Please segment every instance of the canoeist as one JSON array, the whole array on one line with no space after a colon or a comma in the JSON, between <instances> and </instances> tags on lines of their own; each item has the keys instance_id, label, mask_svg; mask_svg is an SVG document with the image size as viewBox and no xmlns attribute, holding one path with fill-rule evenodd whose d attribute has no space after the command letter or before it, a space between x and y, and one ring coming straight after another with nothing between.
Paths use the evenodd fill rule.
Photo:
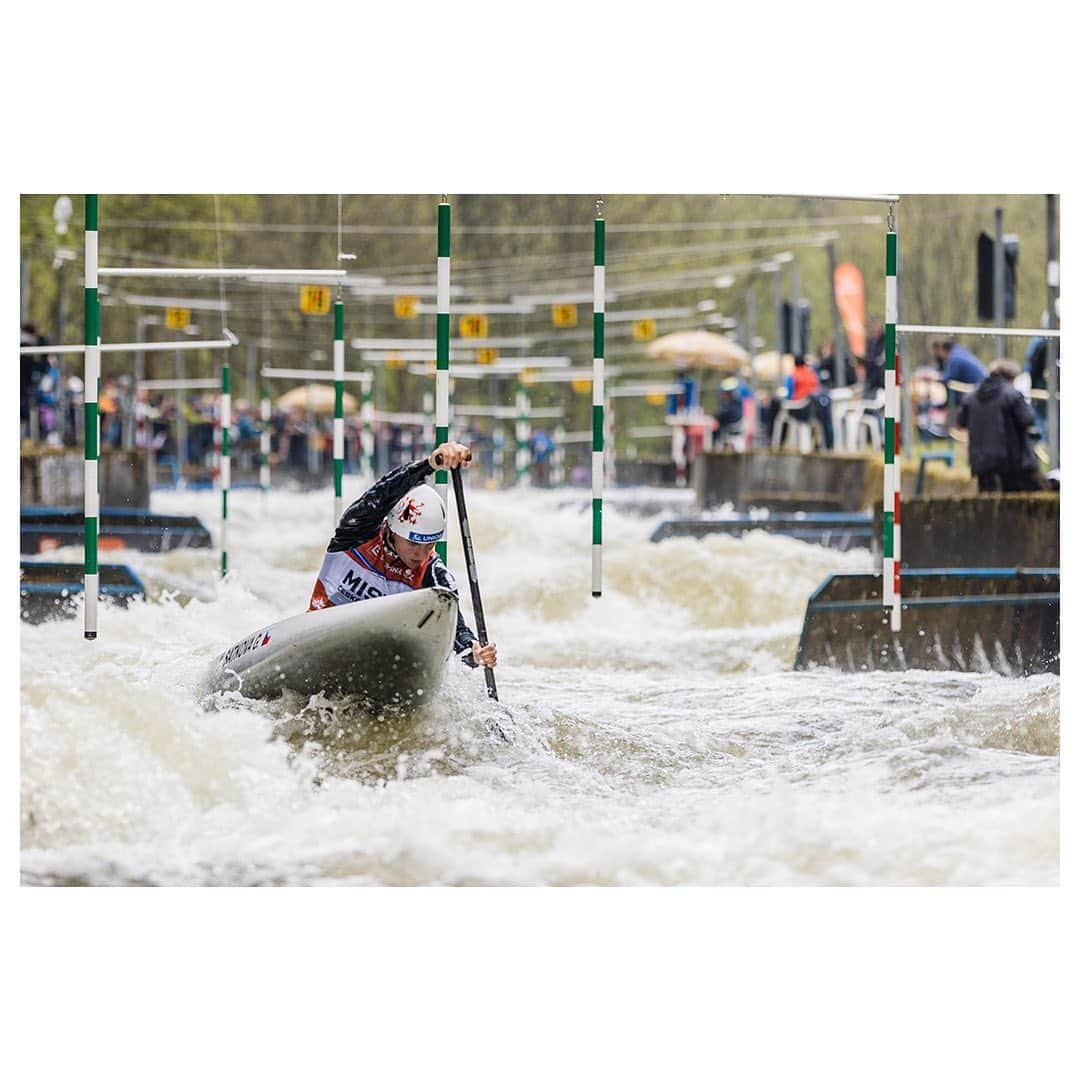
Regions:
<instances>
[{"instance_id":1,"label":"canoeist","mask_svg":"<svg viewBox=\"0 0 1080 1080\"><path fill-rule=\"evenodd\" d=\"M443 586L457 594L456 580L433 549L445 533L447 514L445 505L436 490L422 482L439 468L468 467L472 452L461 443L448 442L435 449L430 456L392 470L376 482L346 509L330 542L313 590L309 611L432 586ZM496 647L493 642L482 647L458 611L455 650L469 666L496 666Z\"/></svg>"}]
</instances>

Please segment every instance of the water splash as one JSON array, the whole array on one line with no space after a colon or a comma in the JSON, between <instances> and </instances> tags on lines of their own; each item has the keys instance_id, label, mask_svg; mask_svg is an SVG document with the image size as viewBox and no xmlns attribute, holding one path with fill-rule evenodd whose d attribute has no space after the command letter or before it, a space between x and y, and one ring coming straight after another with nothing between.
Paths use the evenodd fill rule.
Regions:
<instances>
[{"instance_id":1,"label":"water splash","mask_svg":"<svg viewBox=\"0 0 1080 1080\"><path fill-rule=\"evenodd\" d=\"M514 742L507 747L489 733L493 709L478 673L453 664L440 697L409 719L367 715L357 702L320 696L253 703L228 692L204 702L197 691L205 666L224 645L305 607L331 524L329 493L235 493L231 506L232 574L220 581L215 550L125 555L151 594L125 611L103 610L99 641L83 642L78 621L22 627L22 870L24 882L200 884L373 883L418 884L914 884L1053 883L1058 873L1059 680L945 672L794 673L790 670L807 597L831 571L868 569L867 553L842 553L767 534L648 543L657 519L605 507L605 594L590 597L590 515L559 492L477 492L469 500L488 623L500 649L499 684ZM216 533L213 494L155 495L155 511L197 514ZM465 581L455 531L450 531L451 568Z\"/></svg>"}]
</instances>

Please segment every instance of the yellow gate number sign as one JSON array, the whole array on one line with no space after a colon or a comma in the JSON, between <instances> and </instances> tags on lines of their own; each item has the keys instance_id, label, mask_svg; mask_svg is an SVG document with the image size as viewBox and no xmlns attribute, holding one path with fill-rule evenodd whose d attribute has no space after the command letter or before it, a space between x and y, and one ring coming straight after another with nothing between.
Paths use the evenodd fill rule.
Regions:
<instances>
[{"instance_id":1,"label":"yellow gate number sign","mask_svg":"<svg viewBox=\"0 0 1080 1080\"><path fill-rule=\"evenodd\" d=\"M498 356L498 350L493 348L484 348L476 350L476 360L478 364L488 365L494 363Z\"/></svg>"},{"instance_id":2,"label":"yellow gate number sign","mask_svg":"<svg viewBox=\"0 0 1080 1080\"><path fill-rule=\"evenodd\" d=\"M328 314L330 310L330 295L331 291L328 287L310 285L301 287L300 300L300 309L302 313L322 315Z\"/></svg>"},{"instance_id":3,"label":"yellow gate number sign","mask_svg":"<svg viewBox=\"0 0 1080 1080\"><path fill-rule=\"evenodd\" d=\"M656 336L656 324L654 319L642 319L634 322L633 327L633 335L635 340L640 341L652 341Z\"/></svg>"},{"instance_id":4,"label":"yellow gate number sign","mask_svg":"<svg viewBox=\"0 0 1080 1080\"><path fill-rule=\"evenodd\" d=\"M176 308L170 307L165 309L165 324L168 329L177 330L183 330L190 324L190 310L186 308Z\"/></svg>"},{"instance_id":5,"label":"yellow gate number sign","mask_svg":"<svg viewBox=\"0 0 1080 1080\"><path fill-rule=\"evenodd\" d=\"M462 315L459 320L459 330L461 338L486 338L488 334L487 316L479 314Z\"/></svg>"},{"instance_id":6,"label":"yellow gate number sign","mask_svg":"<svg viewBox=\"0 0 1080 1080\"><path fill-rule=\"evenodd\" d=\"M577 323L577 306L573 304L557 304L552 306L552 322L555 327L576 327Z\"/></svg>"},{"instance_id":7,"label":"yellow gate number sign","mask_svg":"<svg viewBox=\"0 0 1080 1080\"><path fill-rule=\"evenodd\" d=\"M394 297L394 313L397 318L402 319L410 319L416 317L419 297L412 295L399 295Z\"/></svg>"}]
</instances>

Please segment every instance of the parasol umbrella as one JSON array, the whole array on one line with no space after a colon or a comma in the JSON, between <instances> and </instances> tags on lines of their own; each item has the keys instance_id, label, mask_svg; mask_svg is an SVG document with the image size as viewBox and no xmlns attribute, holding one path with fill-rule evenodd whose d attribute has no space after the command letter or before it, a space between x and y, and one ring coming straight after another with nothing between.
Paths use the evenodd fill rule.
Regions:
<instances>
[{"instance_id":1,"label":"parasol umbrella","mask_svg":"<svg viewBox=\"0 0 1080 1080\"><path fill-rule=\"evenodd\" d=\"M318 415L327 415L333 413L335 402L335 388L327 383L314 383L296 387L277 398L276 407L282 410L298 409L312 412ZM343 395L343 411L348 412L356 412L357 402L354 396L346 392Z\"/></svg>"},{"instance_id":2,"label":"parasol umbrella","mask_svg":"<svg viewBox=\"0 0 1080 1080\"><path fill-rule=\"evenodd\" d=\"M757 380L775 385L779 384L794 371L794 357L790 354L780 354L776 350L759 353L753 359L753 371Z\"/></svg>"},{"instance_id":3,"label":"parasol umbrella","mask_svg":"<svg viewBox=\"0 0 1080 1080\"><path fill-rule=\"evenodd\" d=\"M740 365L749 360L749 356L743 348L726 336L703 330L673 332L657 339L647 346L646 355L650 358L669 362L679 368L712 368L730 373L738 371Z\"/></svg>"}]
</instances>

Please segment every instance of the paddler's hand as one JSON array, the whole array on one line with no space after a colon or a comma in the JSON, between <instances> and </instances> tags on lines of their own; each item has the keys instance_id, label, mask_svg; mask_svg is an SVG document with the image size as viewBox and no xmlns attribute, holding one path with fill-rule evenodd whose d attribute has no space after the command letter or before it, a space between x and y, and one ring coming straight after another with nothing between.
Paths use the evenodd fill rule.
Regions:
<instances>
[{"instance_id":1,"label":"paddler's hand","mask_svg":"<svg viewBox=\"0 0 1080 1080\"><path fill-rule=\"evenodd\" d=\"M451 441L443 444L436 448L428 458L428 463L433 470L451 469L461 466L467 467L471 460L471 450L466 446L460 443Z\"/></svg>"},{"instance_id":2,"label":"paddler's hand","mask_svg":"<svg viewBox=\"0 0 1080 1080\"><path fill-rule=\"evenodd\" d=\"M473 660L480 666L495 667L497 662L496 644L490 642L485 646L481 646L478 641L473 641L472 646Z\"/></svg>"}]
</instances>

